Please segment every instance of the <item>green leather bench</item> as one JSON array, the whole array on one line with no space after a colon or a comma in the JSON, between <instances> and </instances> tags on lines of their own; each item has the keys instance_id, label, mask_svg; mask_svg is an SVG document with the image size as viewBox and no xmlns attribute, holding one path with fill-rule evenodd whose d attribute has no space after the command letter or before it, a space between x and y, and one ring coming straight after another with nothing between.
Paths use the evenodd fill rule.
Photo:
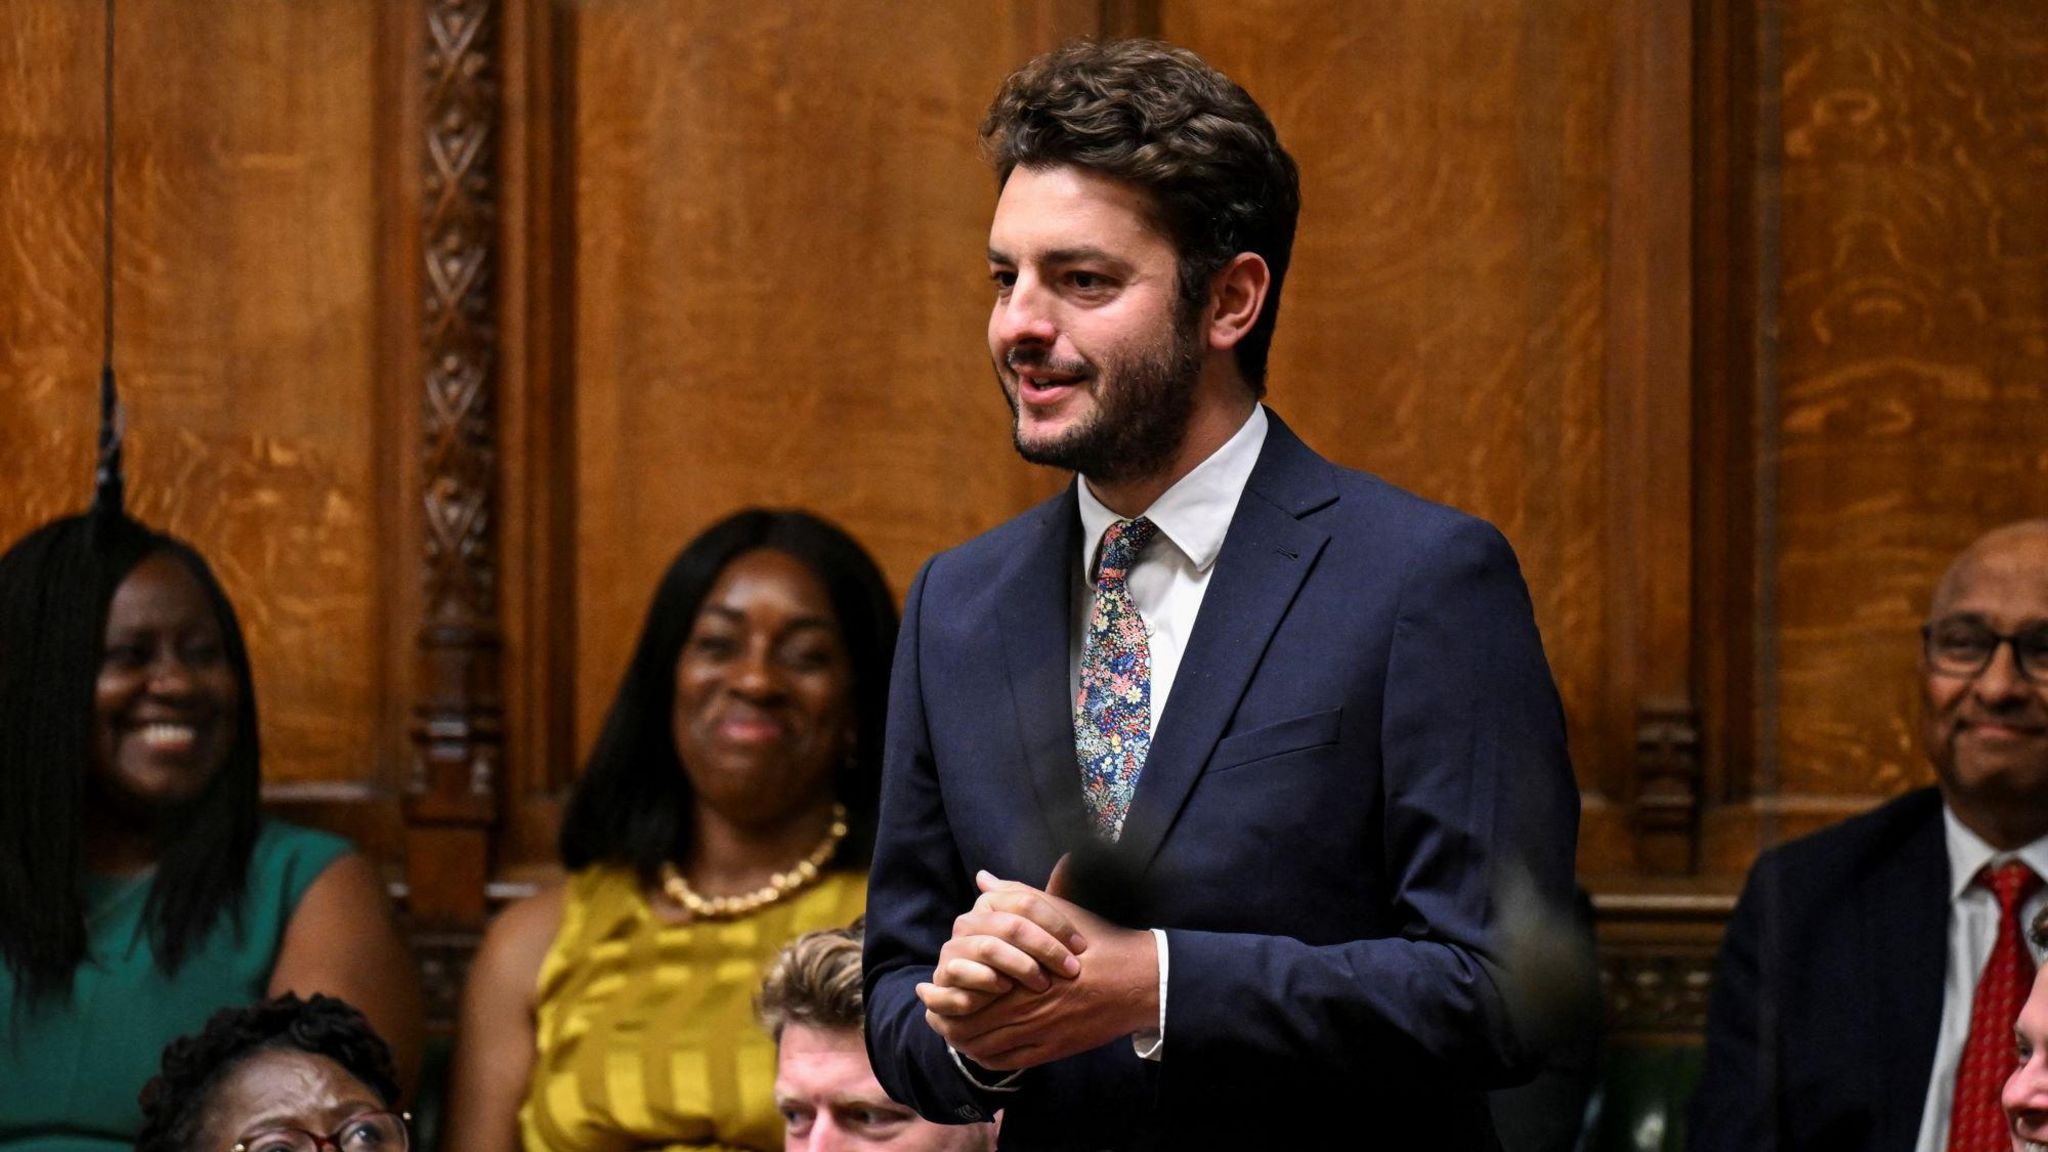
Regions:
<instances>
[{"instance_id":1,"label":"green leather bench","mask_svg":"<svg viewBox=\"0 0 2048 1152\"><path fill-rule=\"evenodd\" d=\"M1695 1044L1611 1048L1602 1056L1600 1080L1590 1106L1582 1148L1587 1152L1682 1152L1685 1146L1685 1111L1704 1062L1704 1048Z\"/></svg>"}]
</instances>

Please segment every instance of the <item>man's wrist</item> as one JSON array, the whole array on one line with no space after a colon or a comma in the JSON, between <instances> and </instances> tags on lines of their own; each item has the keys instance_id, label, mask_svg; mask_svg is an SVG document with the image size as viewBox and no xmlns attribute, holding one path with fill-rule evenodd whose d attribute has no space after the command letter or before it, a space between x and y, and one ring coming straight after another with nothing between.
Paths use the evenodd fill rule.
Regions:
<instances>
[{"instance_id":1,"label":"man's wrist","mask_svg":"<svg viewBox=\"0 0 2048 1152\"><path fill-rule=\"evenodd\" d=\"M1004 1073L997 1073L981 1066L962 1054L949 1043L947 1050L956 1067L972 1086L986 1091L999 1092L1016 1092L1022 1087L1015 1082L1024 1074L1022 1069Z\"/></svg>"},{"instance_id":2,"label":"man's wrist","mask_svg":"<svg viewBox=\"0 0 2048 1152\"><path fill-rule=\"evenodd\" d=\"M1163 929L1154 928L1149 931L1155 943L1157 962L1157 1008L1152 1018L1152 1023L1131 1035L1135 1054L1142 1059L1155 1062L1163 1060L1168 975L1170 959L1166 935Z\"/></svg>"},{"instance_id":3,"label":"man's wrist","mask_svg":"<svg viewBox=\"0 0 2048 1152\"><path fill-rule=\"evenodd\" d=\"M1130 1007L1129 1030L1133 1035L1155 1032L1163 1027L1163 981L1162 934L1156 929L1138 930L1133 936L1133 962L1129 968L1128 1001Z\"/></svg>"}]
</instances>

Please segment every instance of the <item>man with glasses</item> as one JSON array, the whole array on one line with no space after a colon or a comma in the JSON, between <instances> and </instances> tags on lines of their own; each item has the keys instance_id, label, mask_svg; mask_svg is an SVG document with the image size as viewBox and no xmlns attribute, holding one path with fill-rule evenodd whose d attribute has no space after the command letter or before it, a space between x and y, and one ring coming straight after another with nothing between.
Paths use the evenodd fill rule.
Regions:
<instances>
[{"instance_id":1,"label":"man with glasses","mask_svg":"<svg viewBox=\"0 0 2048 1152\"><path fill-rule=\"evenodd\" d=\"M1708 1062L1692 1111L1691 1145L1695 1150L1864 1149L1904 1152L2001 1152L2011 1146L1998 1095L2013 1065L2013 1024L2042 957L2023 931L2048 904L2041 879L2048 874L2048 518L2006 526L1984 536L1959 556L1939 584L1921 634L1922 738L1938 782L1854 819L1763 854L1732 918L1716 974L1708 1027Z\"/></svg>"}]
</instances>

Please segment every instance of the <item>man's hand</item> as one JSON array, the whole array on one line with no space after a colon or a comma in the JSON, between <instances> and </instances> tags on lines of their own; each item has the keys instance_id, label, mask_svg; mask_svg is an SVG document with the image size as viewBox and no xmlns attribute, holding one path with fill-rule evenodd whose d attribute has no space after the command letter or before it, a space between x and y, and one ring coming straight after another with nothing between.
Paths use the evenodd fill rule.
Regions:
<instances>
[{"instance_id":1,"label":"man's hand","mask_svg":"<svg viewBox=\"0 0 2048 1152\"><path fill-rule=\"evenodd\" d=\"M1044 891L983 873L976 878L983 891L973 910L956 921L955 937L942 949L933 982L917 987L930 1024L954 1049L986 1068L1001 1071L1030 1067L1085 1051L1158 1024L1158 956L1152 933L1112 925L1056 894L1064 890L1064 858Z\"/></svg>"},{"instance_id":2,"label":"man's hand","mask_svg":"<svg viewBox=\"0 0 2048 1152\"><path fill-rule=\"evenodd\" d=\"M1056 980L1072 980L1080 971L1078 956L1089 946L1086 939L1076 928L1071 917L1052 904L1046 895L1023 884L1003 881L984 871L976 876L982 892L973 909L956 919L952 938L942 947L931 982L918 989L927 1006L953 1017L971 1014L1017 986L1042 993Z\"/></svg>"}]
</instances>

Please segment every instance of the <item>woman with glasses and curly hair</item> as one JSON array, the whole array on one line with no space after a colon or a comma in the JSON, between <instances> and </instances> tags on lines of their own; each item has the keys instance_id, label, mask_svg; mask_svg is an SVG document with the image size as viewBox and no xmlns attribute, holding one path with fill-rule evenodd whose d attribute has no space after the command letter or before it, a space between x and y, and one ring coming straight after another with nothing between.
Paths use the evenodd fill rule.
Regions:
<instances>
[{"instance_id":1,"label":"woman with glasses and curly hair","mask_svg":"<svg viewBox=\"0 0 2048 1152\"><path fill-rule=\"evenodd\" d=\"M161 1073L146 1084L141 1099L145 1120L134 1146L138 1152L408 1152L407 1119L397 1111L399 1087L389 1048L362 1014L341 1000L316 994L309 999L287 994L261 1003L218 1011L198 1034L177 1039L163 1052Z\"/></svg>"}]
</instances>

